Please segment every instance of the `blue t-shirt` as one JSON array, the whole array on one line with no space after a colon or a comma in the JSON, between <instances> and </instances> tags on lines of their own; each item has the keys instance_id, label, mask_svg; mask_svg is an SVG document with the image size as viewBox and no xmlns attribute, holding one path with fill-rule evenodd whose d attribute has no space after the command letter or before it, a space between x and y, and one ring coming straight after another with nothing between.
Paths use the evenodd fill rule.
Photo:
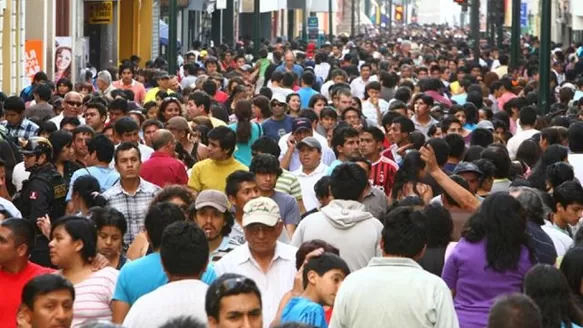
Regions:
<instances>
[{"instance_id":1,"label":"blue t-shirt","mask_svg":"<svg viewBox=\"0 0 583 328\"><path fill-rule=\"evenodd\" d=\"M326 175L329 176L331 175L334 169L335 168L339 165L343 163L343 162L337 159L331 163L326 171Z\"/></svg>"},{"instance_id":2,"label":"blue t-shirt","mask_svg":"<svg viewBox=\"0 0 583 328\"><path fill-rule=\"evenodd\" d=\"M271 138L277 142L284 135L291 132L294 119L291 116L285 115L284 119L280 120L268 119L263 122L262 126L264 135Z\"/></svg>"},{"instance_id":3,"label":"blue t-shirt","mask_svg":"<svg viewBox=\"0 0 583 328\"><path fill-rule=\"evenodd\" d=\"M315 91L315 90L309 87L304 87L300 89L297 92L300 97L301 105L301 109L308 108L310 99L315 95L319 93Z\"/></svg>"},{"instance_id":4,"label":"blue t-shirt","mask_svg":"<svg viewBox=\"0 0 583 328\"><path fill-rule=\"evenodd\" d=\"M463 106L467 101L467 93L462 93L464 94L455 95L451 97L451 100L456 102L458 105L462 105Z\"/></svg>"},{"instance_id":5,"label":"blue t-shirt","mask_svg":"<svg viewBox=\"0 0 583 328\"><path fill-rule=\"evenodd\" d=\"M294 64L292 71L297 77L297 78L301 78L304 72L304 70L301 65ZM276 70L277 72L286 73L287 71L284 65L285 64L282 64L276 68Z\"/></svg>"},{"instance_id":6,"label":"blue t-shirt","mask_svg":"<svg viewBox=\"0 0 583 328\"><path fill-rule=\"evenodd\" d=\"M319 328L327 328L328 326L325 317L325 312L322 306L308 299L300 297L295 297L290 300L282 311L281 323L283 324L289 322L297 322L307 324Z\"/></svg>"},{"instance_id":7,"label":"blue t-shirt","mask_svg":"<svg viewBox=\"0 0 583 328\"><path fill-rule=\"evenodd\" d=\"M101 190L99 191L103 192L110 188L120 179L119 174L115 169L110 168L106 168L95 166L90 166L92 167L82 168L75 171L71 178L70 183L69 189L66 197L66 201L70 201L72 197L72 193L73 185L77 178L82 177L80 176L90 175L97 179L100 185Z\"/></svg>"},{"instance_id":8,"label":"blue t-shirt","mask_svg":"<svg viewBox=\"0 0 583 328\"><path fill-rule=\"evenodd\" d=\"M154 252L140 259L126 263L120 271L116 285L113 299L119 301L132 305L142 296L169 282L162 266L161 257L159 252ZM206 270L201 279L205 283L209 285L216 279L216 273L213 265L209 263Z\"/></svg>"},{"instance_id":9,"label":"blue t-shirt","mask_svg":"<svg viewBox=\"0 0 583 328\"><path fill-rule=\"evenodd\" d=\"M295 198L287 194L277 191L276 190L270 198L275 201L279 208L281 217L285 224L289 224L298 225L300 221L301 215L298 203L297 203Z\"/></svg>"},{"instance_id":10,"label":"blue t-shirt","mask_svg":"<svg viewBox=\"0 0 583 328\"><path fill-rule=\"evenodd\" d=\"M260 136L261 138L262 130L260 123L255 123L251 122L251 136L246 143L238 143L234 154L235 159L246 166L250 166L252 158L251 146ZM234 123L227 126L232 130L236 132L238 123Z\"/></svg>"}]
</instances>

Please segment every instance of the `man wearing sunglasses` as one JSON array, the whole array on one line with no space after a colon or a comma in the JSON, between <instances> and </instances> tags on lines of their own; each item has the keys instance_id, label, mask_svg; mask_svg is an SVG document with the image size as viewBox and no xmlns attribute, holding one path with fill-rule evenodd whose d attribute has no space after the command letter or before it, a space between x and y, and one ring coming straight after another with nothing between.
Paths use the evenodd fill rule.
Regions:
<instances>
[{"instance_id":1,"label":"man wearing sunglasses","mask_svg":"<svg viewBox=\"0 0 583 328\"><path fill-rule=\"evenodd\" d=\"M64 117L77 117L81 124L85 124L85 120L83 117L83 99L82 95L73 91L66 94L64 99L63 106L63 111L57 116L49 120L54 123L59 128L60 124Z\"/></svg>"}]
</instances>

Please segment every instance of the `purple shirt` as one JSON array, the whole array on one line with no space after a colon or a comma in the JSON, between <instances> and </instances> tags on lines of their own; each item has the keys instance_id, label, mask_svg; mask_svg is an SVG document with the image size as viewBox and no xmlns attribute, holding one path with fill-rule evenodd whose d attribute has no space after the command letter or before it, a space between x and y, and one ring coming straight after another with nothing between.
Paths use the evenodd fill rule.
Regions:
<instances>
[{"instance_id":1,"label":"purple shirt","mask_svg":"<svg viewBox=\"0 0 583 328\"><path fill-rule=\"evenodd\" d=\"M487 265L485 240L475 243L471 243L462 238L447 259L443 270L442 277L450 289L455 290L454 304L461 328L484 328L487 324L488 312L496 298L502 295L520 292L524 276L533 265L529 259L529 253L526 247L523 247L520 257L517 270L511 270L501 273L486 267Z\"/></svg>"}]
</instances>

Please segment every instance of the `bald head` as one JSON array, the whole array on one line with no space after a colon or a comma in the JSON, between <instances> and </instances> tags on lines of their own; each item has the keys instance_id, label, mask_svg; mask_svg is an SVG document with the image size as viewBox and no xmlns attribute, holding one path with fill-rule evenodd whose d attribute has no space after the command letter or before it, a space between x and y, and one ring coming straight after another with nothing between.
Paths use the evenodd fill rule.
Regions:
<instances>
[{"instance_id":1,"label":"bald head","mask_svg":"<svg viewBox=\"0 0 583 328\"><path fill-rule=\"evenodd\" d=\"M173 135L169 130L163 129L159 129L153 134L152 139L152 146L155 151L157 151L172 143L173 144L175 140L174 136ZM172 146L172 151L173 153L174 149Z\"/></svg>"},{"instance_id":2,"label":"bald head","mask_svg":"<svg viewBox=\"0 0 583 328\"><path fill-rule=\"evenodd\" d=\"M71 101L82 102L83 98L83 96L79 93L75 91L71 91L67 93L66 92L64 99L66 101Z\"/></svg>"}]
</instances>

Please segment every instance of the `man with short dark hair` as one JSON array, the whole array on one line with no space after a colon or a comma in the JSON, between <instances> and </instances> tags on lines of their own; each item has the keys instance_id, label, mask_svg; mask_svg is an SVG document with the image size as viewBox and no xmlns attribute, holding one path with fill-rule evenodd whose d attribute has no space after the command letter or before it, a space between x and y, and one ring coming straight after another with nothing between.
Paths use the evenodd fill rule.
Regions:
<instances>
[{"instance_id":1,"label":"man with short dark hair","mask_svg":"<svg viewBox=\"0 0 583 328\"><path fill-rule=\"evenodd\" d=\"M337 127L334 131L331 143L332 149L337 159L330 164L326 172L327 175L331 175L333 170L340 164L348 162L353 159L360 156L360 141L359 132L355 129L351 127Z\"/></svg>"},{"instance_id":2,"label":"man with short dark hair","mask_svg":"<svg viewBox=\"0 0 583 328\"><path fill-rule=\"evenodd\" d=\"M83 115L85 119L87 125L92 128L95 133L103 133L103 132L108 115L106 108L104 105L98 102L90 102L85 105L85 111Z\"/></svg>"},{"instance_id":3,"label":"man with short dark hair","mask_svg":"<svg viewBox=\"0 0 583 328\"><path fill-rule=\"evenodd\" d=\"M165 272L166 265L161 258L161 247L164 237L164 233L167 227L174 223L185 221L184 212L178 205L168 202L161 202L151 206L145 214L145 219L142 220L152 252L143 257L125 264L120 271L115 290L112 303L112 322L121 324L127 316L130 309L141 297L178 278L173 265L170 278ZM216 279L214 268L205 264L208 259L208 245L204 258L203 270L199 272L200 280L208 285ZM182 265L187 264L196 267L188 272L183 278L192 278L201 264L181 261ZM197 258L201 254L196 252Z\"/></svg>"},{"instance_id":4,"label":"man with short dark hair","mask_svg":"<svg viewBox=\"0 0 583 328\"><path fill-rule=\"evenodd\" d=\"M209 118L214 128L221 126L226 126L226 123L219 119L212 117L211 112L212 99L206 92L202 91L195 91L189 95L187 105L186 104L188 119L193 119L200 116Z\"/></svg>"},{"instance_id":5,"label":"man with short dark hair","mask_svg":"<svg viewBox=\"0 0 583 328\"><path fill-rule=\"evenodd\" d=\"M372 258L381 254L379 246L381 235L382 225L380 221L376 219L366 210L365 205L361 203L366 189L369 184L366 171L355 163L345 163L339 165L331 174L330 190L334 199L319 212L308 216L301 221L292 239L291 244L297 247L308 240L320 239L339 247L342 256L347 262L352 271L365 267ZM344 242L350 239L350 243Z\"/></svg>"},{"instance_id":6,"label":"man with short dark hair","mask_svg":"<svg viewBox=\"0 0 583 328\"><path fill-rule=\"evenodd\" d=\"M92 128L86 125L82 125L76 128L72 131L73 138L72 146L74 151L75 163L80 165L82 167L86 167L87 165L88 148L87 145L88 141L95 135L95 133Z\"/></svg>"},{"instance_id":7,"label":"man with short dark hair","mask_svg":"<svg viewBox=\"0 0 583 328\"><path fill-rule=\"evenodd\" d=\"M159 187L141 178L139 173L142 162L139 148L134 143L128 142L124 142L117 147L114 154L115 166L120 175L120 179L109 189L101 195L108 201L108 205L118 210L123 214L128 223L128 230L124 237L124 243L129 246L138 234L142 231L144 224L144 217L149 207L152 200L160 190Z\"/></svg>"},{"instance_id":8,"label":"man with short dark hair","mask_svg":"<svg viewBox=\"0 0 583 328\"><path fill-rule=\"evenodd\" d=\"M153 149L145 145L140 143L139 131L139 127L137 123L132 118L128 117L122 117L116 122L114 126L115 136L116 140L120 143L129 142L135 145L139 149L141 157L141 162L147 161L151 156L154 151ZM113 162L109 165L113 168Z\"/></svg>"},{"instance_id":9,"label":"man with short dark hair","mask_svg":"<svg viewBox=\"0 0 583 328\"><path fill-rule=\"evenodd\" d=\"M394 326L405 327L440 327L455 328L459 326L451 292L442 279L424 270L416 261L424 255L427 242L427 234L423 222L427 219L424 214L409 207L402 207L392 211L386 216L380 243L383 255L372 259L368 266L347 276L336 297L334 309L329 328ZM345 254L341 249L344 258Z\"/></svg>"},{"instance_id":10,"label":"man with short dark hair","mask_svg":"<svg viewBox=\"0 0 583 328\"><path fill-rule=\"evenodd\" d=\"M233 321L246 323L245 328L263 328L262 301L262 295L255 281L242 275L229 273L221 276L209 286L205 299L205 307L210 327L215 328L229 328L233 327Z\"/></svg>"},{"instance_id":11,"label":"man with short dark hair","mask_svg":"<svg viewBox=\"0 0 583 328\"><path fill-rule=\"evenodd\" d=\"M125 63L120 66L119 70L120 80L114 81L113 83L113 87L123 90L131 90L135 96L133 100L140 104L144 104L144 100L146 96L146 91L144 85L140 82L134 79L135 72L133 67L131 63Z\"/></svg>"},{"instance_id":12,"label":"man with short dark hair","mask_svg":"<svg viewBox=\"0 0 583 328\"><path fill-rule=\"evenodd\" d=\"M1 321L5 324L16 321L19 327L41 328L50 327L70 327L73 320L73 304L75 300L75 289L72 283L59 274L43 274L29 281L22 290L22 301L17 318L12 317L9 321Z\"/></svg>"},{"instance_id":13,"label":"man with short dark hair","mask_svg":"<svg viewBox=\"0 0 583 328\"><path fill-rule=\"evenodd\" d=\"M301 107L303 109L309 107L309 102L313 95L320 94L315 91L312 87L315 81L315 77L313 73L308 71L309 72L305 72L301 78L301 88L296 92L300 95Z\"/></svg>"},{"instance_id":14,"label":"man with short dark hair","mask_svg":"<svg viewBox=\"0 0 583 328\"><path fill-rule=\"evenodd\" d=\"M129 110L129 104L127 100L122 98L117 98L110 102L108 107L109 125L114 125L120 119L128 116Z\"/></svg>"},{"instance_id":15,"label":"man with short dark hair","mask_svg":"<svg viewBox=\"0 0 583 328\"><path fill-rule=\"evenodd\" d=\"M158 327L170 319L181 316L187 316L206 321L206 317L204 300L208 286L200 280L207 266L208 260L209 248L205 234L200 227L189 221L177 221L166 227L162 235L160 246L160 253L161 261L168 279L168 283L139 298L131 308L124 320L123 326L129 328L136 327Z\"/></svg>"},{"instance_id":16,"label":"man with short dark hair","mask_svg":"<svg viewBox=\"0 0 583 328\"><path fill-rule=\"evenodd\" d=\"M508 140L507 147L510 158L514 160L519 147L522 143L524 141L531 138L531 137L536 134L541 132L537 130L536 131L535 126L537 119L537 110L531 106L527 106L519 110L519 123L522 129L516 133L513 137Z\"/></svg>"},{"instance_id":17,"label":"man with short dark hair","mask_svg":"<svg viewBox=\"0 0 583 328\"><path fill-rule=\"evenodd\" d=\"M487 328L543 328L541 313L539 308L533 300L524 294L517 293L510 295L502 296L496 300L489 313Z\"/></svg>"},{"instance_id":18,"label":"man with short dark hair","mask_svg":"<svg viewBox=\"0 0 583 328\"><path fill-rule=\"evenodd\" d=\"M152 183L162 188L168 185L178 184L179 185L186 185L188 178L184 164L180 161L174 158L176 143L174 136L169 130L161 129L156 131L152 137L152 144L154 151L150 158L143 163L140 169L140 175L143 179Z\"/></svg>"},{"instance_id":19,"label":"man with short dark hair","mask_svg":"<svg viewBox=\"0 0 583 328\"><path fill-rule=\"evenodd\" d=\"M382 155L392 160L398 164L401 162L406 150L412 146L410 138L410 134L415 130L415 126L412 120L404 116L399 116L392 121L390 128L387 134L389 141L392 143L390 147L382 153Z\"/></svg>"},{"instance_id":20,"label":"man with short dark hair","mask_svg":"<svg viewBox=\"0 0 583 328\"><path fill-rule=\"evenodd\" d=\"M18 96L12 96L7 98L3 105L5 120L0 123L6 128L7 135L14 138L28 139L31 137L36 135L39 128L37 124L27 119L24 114L25 110L25 103Z\"/></svg>"},{"instance_id":21,"label":"man with short dark hair","mask_svg":"<svg viewBox=\"0 0 583 328\"><path fill-rule=\"evenodd\" d=\"M21 300L22 287L31 279L39 275L52 272L54 270L40 266L29 261L29 256L32 248L35 243L35 229L32 223L27 220L18 219L10 219L0 222L0 291L0 321L4 327L16 328L16 316Z\"/></svg>"},{"instance_id":22,"label":"man with short dark hair","mask_svg":"<svg viewBox=\"0 0 583 328\"><path fill-rule=\"evenodd\" d=\"M246 166L236 160L233 155L236 145L236 135L234 131L225 126L219 126L208 132L208 138L209 158L196 163L193 167L187 186L197 192L207 189L221 190L225 190L226 182L226 178L232 173L238 170L249 170Z\"/></svg>"},{"instance_id":23,"label":"man with short dark hair","mask_svg":"<svg viewBox=\"0 0 583 328\"><path fill-rule=\"evenodd\" d=\"M553 223L555 228L573 238L574 234L572 229L579 223L580 219L583 215L583 188L579 182L575 181L566 181L553 190L554 210Z\"/></svg>"},{"instance_id":24,"label":"man with short dark hair","mask_svg":"<svg viewBox=\"0 0 583 328\"><path fill-rule=\"evenodd\" d=\"M52 94L52 89L47 85L43 84L39 84L33 89L33 93L35 101L35 105L28 107L25 111L25 115L27 118L36 117L44 121L44 120L52 118L56 115L53 109L53 106L48 103L51 98Z\"/></svg>"}]
</instances>

